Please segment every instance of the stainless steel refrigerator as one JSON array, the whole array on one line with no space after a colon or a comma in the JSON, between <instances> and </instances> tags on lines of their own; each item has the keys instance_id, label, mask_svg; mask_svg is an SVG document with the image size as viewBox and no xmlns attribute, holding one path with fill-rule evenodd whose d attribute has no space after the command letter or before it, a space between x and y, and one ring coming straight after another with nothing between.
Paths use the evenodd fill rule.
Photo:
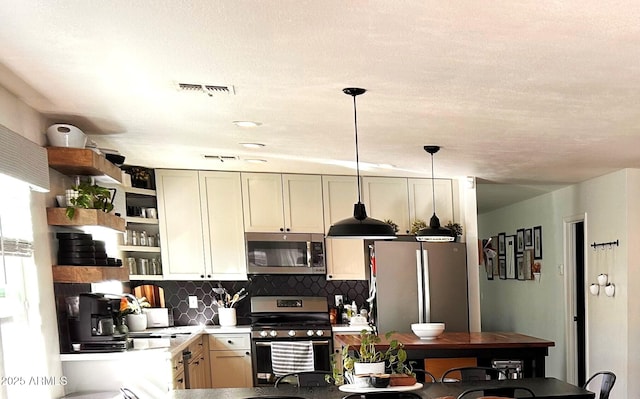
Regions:
<instances>
[{"instance_id":1,"label":"stainless steel refrigerator","mask_svg":"<svg viewBox=\"0 0 640 399\"><path fill-rule=\"evenodd\" d=\"M376 270L375 285L376 327L381 334L390 331L411 332L411 324L419 322L445 322L445 332L469 332L468 284L466 258L466 245L462 243L430 243L411 241L373 241L373 247L375 256Z\"/></svg>"}]
</instances>

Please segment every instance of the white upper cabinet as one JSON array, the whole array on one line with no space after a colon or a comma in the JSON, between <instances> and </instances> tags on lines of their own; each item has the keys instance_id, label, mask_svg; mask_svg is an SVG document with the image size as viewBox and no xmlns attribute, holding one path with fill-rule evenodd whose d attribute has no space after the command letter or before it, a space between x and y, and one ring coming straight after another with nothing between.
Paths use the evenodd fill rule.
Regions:
<instances>
[{"instance_id":1,"label":"white upper cabinet","mask_svg":"<svg viewBox=\"0 0 640 399\"><path fill-rule=\"evenodd\" d=\"M164 278L174 280L195 280L202 279L241 280L246 279L246 270L240 173L236 172L204 172L181 170L157 170L156 175L159 211L161 216L160 221L160 232L162 239L162 255Z\"/></svg>"},{"instance_id":2,"label":"white upper cabinet","mask_svg":"<svg viewBox=\"0 0 640 399\"><path fill-rule=\"evenodd\" d=\"M397 234L408 234L410 230L411 225L409 213L409 199L407 178L379 177L363 177L363 202L365 202L368 216L383 221L390 220L398 225L398 229Z\"/></svg>"},{"instance_id":3,"label":"white upper cabinet","mask_svg":"<svg viewBox=\"0 0 640 399\"><path fill-rule=\"evenodd\" d=\"M326 244L327 280L363 280L367 278L365 261L364 242L359 239L333 239L326 237ZM325 220L325 228L327 232L331 225L339 221L353 216L353 208L357 200L357 178L353 176L322 176L323 188L323 200Z\"/></svg>"},{"instance_id":4,"label":"white upper cabinet","mask_svg":"<svg viewBox=\"0 0 640 399\"><path fill-rule=\"evenodd\" d=\"M321 175L308 175L256 173L242 173L242 189L245 225L245 232L286 232L309 233L324 233L322 206L322 190Z\"/></svg>"},{"instance_id":5,"label":"white upper cabinet","mask_svg":"<svg viewBox=\"0 0 640 399\"><path fill-rule=\"evenodd\" d=\"M205 274L203 228L201 221L201 210L198 171L174 170L156 170L157 197L159 210L162 261L164 277L170 279L186 279L203 278Z\"/></svg>"},{"instance_id":6,"label":"white upper cabinet","mask_svg":"<svg viewBox=\"0 0 640 399\"><path fill-rule=\"evenodd\" d=\"M204 171L199 173L201 195L202 217L205 235L205 249L204 256L210 278L222 280L246 280L246 251L244 239L244 229L240 172L218 172Z\"/></svg>"},{"instance_id":7,"label":"white upper cabinet","mask_svg":"<svg viewBox=\"0 0 640 399\"><path fill-rule=\"evenodd\" d=\"M420 219L428 225L434 211L433 204L433 196L432 183L431 179L426 179L408 178L409 197L410 223L413 223L416 219ZM451 179L434 179L436 208L434 208L442 226L446 225L450 221L455 221L454 216L453 187Z\"/></svg>"}]
</instances>

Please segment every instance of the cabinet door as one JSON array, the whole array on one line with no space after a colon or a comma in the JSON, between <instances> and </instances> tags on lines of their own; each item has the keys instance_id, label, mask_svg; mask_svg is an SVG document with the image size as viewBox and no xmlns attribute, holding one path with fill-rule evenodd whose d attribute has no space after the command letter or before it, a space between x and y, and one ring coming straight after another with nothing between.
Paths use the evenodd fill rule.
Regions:
<instances>
[{"instance_id":1,"label":"cabinet door","mask_svg":"<svg viewBox=\"0 0 640 399\"><path fill-rule=\"evenodd\" d=\"M159 211L160 233L162 240L161 250L164 276L167 279L182 280L199 279L205 277L204 248L202 218L200 203L200 195L198 175L197 171L173 170L156 170L157 196Z\"/></svg>"},{"instance_id":2,"label":"cabinet door","mask_svg":"<svg viewBox=\"0 0 640 399\"><path fill-rule=\"evenodd\" d=\"M249 351L245 350L230 350L228 351L210 351L211 375L211 382L212 388L253 387L251 364L251 355Z\"/></svg>"},{"instance_id":3,"label":"cabinet door","mask_svg":"<svg viewBox=\"0 0 640 399\"><path fill-rule=\"evenodd\" d=\"M245 228L246 232L277 232L284 231L282 182L280 174L257 173L242 173L242 188Z\"/></svg>"},{"instance_id":4,"label":"cabinet door","mask_svg":"<svg viewBox=\"0 0 640 399\"><path fill-rule=\"evenodd\" d=\"M336 239L326 238L327 280L366 280L366 269L363 240L355 239ZM357 200L357 178L353 176L328 176L322 176L323 186L323 200L325 224L326 231L336 222L353 216L353 208Z\"/></svg>"},{"instance_id":5,"label":"cabinet door","mask_svg":"<svg viewBox=\"0 0 640 399\"><path fill-rule=\"evenodd\" d=\"M424 221L427 225L434 212L432 183L431 179L420 179L408 178L409 194L409 201L410 217L411 223L418 219ZM453 196L453 187L451 179L434 179L433 184L435 188L435 210L442 226L446 225L450 221L455 221L454 217Z\"/></svg>"},{"instance_id":6,"label":"cabinet door","mask_svg":"<svg viewBox=\"0 0 640 399\"><path fill-rule=\"evenodd\" d=\"M284 222L286 231L305 233L324 233L322 191L322 185L321 176L317 175L301 175L291 174L289 175L282 175L283 194L284 204Z\"/></svg>"},{"instance_id":7,"label":"cabinet door","mask_svg":"<svg viewBox=\"0 0 640 399\"><path fill-rule=\"evenodd\" d=\"M410 229L408 190L407 182L407 178L366 177L363 177L363 197L367 207L367 212L370 217L383 221L390 220L397 224L399 229L397 234L408 234Z\"/></svg>"},{"instance_id":8,"label":"cabinet door","mask_svg":"<svg viewBox=\"0 0 640 399\"><path fill-rule=\"evenodd\" d=\"M244 228L242 202L242 194L240 172L199 172L202 195L202 219L205 226L205 261L210 278L220 280L246 280L246 252L244 240Z\"/></svg>"}]
</instances>

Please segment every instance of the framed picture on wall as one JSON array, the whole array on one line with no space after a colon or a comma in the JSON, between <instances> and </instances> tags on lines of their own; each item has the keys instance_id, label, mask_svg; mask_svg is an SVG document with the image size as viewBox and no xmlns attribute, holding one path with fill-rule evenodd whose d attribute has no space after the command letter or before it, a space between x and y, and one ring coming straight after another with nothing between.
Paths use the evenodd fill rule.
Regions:
<instances>
[{"instance_id":1,"label":"framed picture on wall","mask_svg":"<svg viewBox=\"0 0 640 399\"><path fill-rule=\"evenodd\" d=\"M521 254L516 256L517 280L526 280L525 274L524 263L524 256Z\"/></svg>"},{"instance_id":2,"label":"framed picture on wall","mask_svg":"<svg viewBox=\"0 0 640 399\"><path fill-rule=\"evenodd\" d=\"M502 232L504 233L499 233L498 238L498 244L497 242L498 248L498 255L504 256L506 253L505 241L506 239L506 233Z\"/></svg>"},{"instance_id":3,"label":"framed picture on wall","mask_svg":"<svg viewBox=\"0 0 640 399\"><path fill-rule=\"evenodd\" d=\"M486 257L485 260L485 268L488 280L493 280L494 278L493 272L494 268L494 264L495 258L493 257Z\"/></svg>"},{"instance_id":4,"label":"framed picture on wall","mask_svg":"<svg viewBox=\"0 0 640 399\"><path fill-rule=\"evenodd\" d=\"M525 249L529 249L533 248L533 242L532 229L530 228L524 230L524 243Z\"/></svg>"},{"instance_id":5,"label":"framed picture on wall","mask_svg":"<svg viewBox=\"0 0 640 399\"><path fill-rule=\"evenodd\" d=\"M499 278L502 279L506 279L506 260L505 256L500 256L498 259Z\"/></svg>"},{"instance_id":6,"label":"framed picture on wall","mask_svg":"<svg viewBox=\"0 0 640 399\"><path fill-rule=\"evenodd\" d=\"M537 260L542 259L542 226L535 226L537 227L533 227L533 245L534 259Z\"/></svg>"},{"instance_id":7,"label":"framed picture on wall","mask_svg":"<svg viewBox=\"0 0 640 399\"><path fill-rule=\"evenodd\" d=\"M523 256L524 279L527 280L532 280L533 278L533 273L532 269L533 265L533 249L525 249Z\"/></svg>"},{"instance_id":8,"label":"framed picture on wall","mask_svg":"<svg viewBox=\"0 0 640 399\"><path fill-rule=\"evenodd\" d=\"M525 248L525 244L524 240L525 230L523 229L518 229L516 232L516 253L518 254L522 254Z\"/></svg>"},{"instance_id":9,"label":"framed picture on wall","mask_svg":"<svg viewBox=\"0 0 640 399\"><path fill-rule=\"evenodd\" d=\"M516 263L515 265L516 257L516 235L511 235L506 237L505 241L506 251L505 257L506 261L506 279L516 279L517 275L516 270Z\"/></svg>"}]
</instances>

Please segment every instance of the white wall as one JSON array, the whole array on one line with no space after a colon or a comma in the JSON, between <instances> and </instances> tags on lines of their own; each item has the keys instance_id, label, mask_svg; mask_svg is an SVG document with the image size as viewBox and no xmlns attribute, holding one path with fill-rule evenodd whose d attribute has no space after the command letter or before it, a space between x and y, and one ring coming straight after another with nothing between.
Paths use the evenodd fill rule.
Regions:
<instances>
[{"instance_id":1,"label":"white wall","mask_svg":"<svg viewBox=\"0 0 640 399\"><path fill-rule=\"evenodd\" d=\"M49 194L32 192L32 198L31 209L33 224L35 259L40 297L39 303L30 306L37 305L41 316L42 333L44 338L44 353L29 353L29 355L37 358L46 357L47 376L58 377L62 376L62 371L59 354L58 331L52 278L50 238L49 227L46 221L46 205L51 199ZM28 139L40 145L45 145L45 121L38 113L0 86L0 123ZM62 385L50 386L50 397L58 397L64 394Z\"/></svg>"},{"instance_id":2,"label":"white wall","mask_svg":"<svg viewBox=\"0 0 640 399\"><path fill-rule=\"evenodd\" d=\"M612 370L618 377L611 399L640 397L638 382L629 382L627 376L637 374L639 367L638 329L640 322L636 309L640 299L629 299L629 288L640 286L635 259L639 259L638 234L634 228L640 221L640 212L637 208L640 203L640 170L622 170L478 216L480 237L488 237L503 232L515 234L516 229L542 225L543 237L542 275L540 283L498 279L489 281L481 274L482 327L484 331L493 330L515 331L552 340L556 343L547 360L547 375L566 380L566 361L565 322L573 317L565 308L564 275L558 267L564 263L563 232L563 218L586 214L586 243L620 240L620 246L610 251L587 251L585 270L588 282L593 282L599 273L608 273L616 287L616 295L612 299L604 295L587 297L587 375L599 370Z\"/></svg>"}]
</instances>

